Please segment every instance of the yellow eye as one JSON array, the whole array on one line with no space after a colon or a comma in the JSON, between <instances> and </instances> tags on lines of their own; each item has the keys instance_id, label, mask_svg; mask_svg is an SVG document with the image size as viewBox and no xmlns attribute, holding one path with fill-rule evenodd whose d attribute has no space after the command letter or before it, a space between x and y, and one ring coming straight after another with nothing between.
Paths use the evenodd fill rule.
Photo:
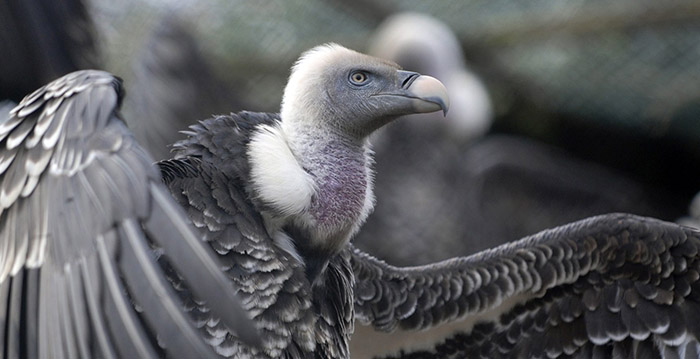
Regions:
<instances>
[{"instance_id":1,"label":"yellow eye","mask_svg":"<svg viewBox=\"0 0 700 359\"><path fill-rule=\"evenodd\" d=\"M360 85L364 84L368 79L368 77L366 73L361 71L357 71L350 74L350 80L353 84Z\"/></svg>"}]
</instances>

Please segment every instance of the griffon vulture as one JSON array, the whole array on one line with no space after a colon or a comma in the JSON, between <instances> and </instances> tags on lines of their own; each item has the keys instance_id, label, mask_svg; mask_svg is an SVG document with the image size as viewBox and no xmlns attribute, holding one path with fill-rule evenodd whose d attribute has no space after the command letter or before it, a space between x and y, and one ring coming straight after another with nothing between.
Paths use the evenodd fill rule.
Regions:
<instances>
[{"instance_id":1,"label":"griffon vulture","mask_svg":"<svg viewBox=\"0 0 700 359\"><path fill-rule=\"evenodd\" d=\"M292 70L279 115L247 112L212 118L194 126L176 146L176 158L158 163L163 179L216 259L203 249L156 180L143 152L133 141L118 116L119 82L108 73L89 71L70 74L27 97L1 126L0 229L3 300L9 318L3 327L6 347L30 351L37 346L44 356L98 356L143 347L142 357L157 356L190 357L205 343L223 357L300 357L347 358L355 318L382 331L434 329L429 336L418 334L411 347L398 348L378 333L377 340L383 355L403 357L611 357L697 357L698 257L700 234L688 228L648 218L619 214L596 217L547 231L485 252L421 267L395 268L353 248L349 242L373 207L371 156L366 136L400 115L448 109L446 91L437 79L402 70L395 65L332 44L316 47L303 55ZM234 288L256 327L220 307L236 298L226 295ZM228 288L222 288L208 260L228 279ZM252 342L258 329L262 337L258 346L239 341L247 334ZM190 314L183 319L177 304Z\"/></svg>"}]
</instances>

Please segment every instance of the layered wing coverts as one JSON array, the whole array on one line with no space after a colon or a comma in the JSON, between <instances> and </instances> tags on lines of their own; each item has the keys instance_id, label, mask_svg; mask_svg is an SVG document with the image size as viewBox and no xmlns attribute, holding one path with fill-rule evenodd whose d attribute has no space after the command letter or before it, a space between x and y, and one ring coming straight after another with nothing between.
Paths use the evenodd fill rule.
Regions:
<instances>
[{"instance_id":1,"label":"layered wing coverts","mask_svg":"<svg viewBox=\"0 0 700 359\"><path fill-rule=\"evenodd\" d=\"M402 353L401 358L498 358L616 357L623 358L698 358L700 331L700 257L700 232L669 223L631 215L614 214L596 217L542 232L536 235L464 258L453 259L427 266L404 268L393 267L354 250L352 260L358 286L356 290L356 311L359 319L383 331L427 329L445 323L462 321L463 325L430 347Z\"/></svg>"},{"instance_id":2,"label":"layered wing coverts","mask_svg":"<svg viewBox=\"0 0 700 359\"><path fill-rule=\"evenodd\" d=\"M0 299L4 353L6 357L76 358L97 357L211 357L216 355L202 340L156 260L166 262L186 279L187 285L221 317L221 321L247 339L255 340L256 335L240 305L230 284L226 282L212 256L190 229L187 218L167 193L150 158L134 141L118 114L122 94L120 80L107 73L98 71L80 71L64 76L26 97L0 126Z\"/></svg>"}]
</instances>

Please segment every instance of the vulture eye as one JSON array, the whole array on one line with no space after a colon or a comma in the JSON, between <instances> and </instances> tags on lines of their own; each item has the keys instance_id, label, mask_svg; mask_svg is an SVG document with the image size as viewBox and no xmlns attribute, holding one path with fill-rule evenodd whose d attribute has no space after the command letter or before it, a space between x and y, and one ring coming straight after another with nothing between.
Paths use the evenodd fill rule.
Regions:
<instances>
[{"instance_id":1,"label":"vulture eye","mask_svg":"<svg viewBox=\"0 0 700 359\"><path fill-rule=\"evenodd\" d=\"M349 78L350 82L354 85L363 85L367 83L369 79L369 77L367 73L363 71L355 71L351 73Z\"/></svg>"}]
</instances>

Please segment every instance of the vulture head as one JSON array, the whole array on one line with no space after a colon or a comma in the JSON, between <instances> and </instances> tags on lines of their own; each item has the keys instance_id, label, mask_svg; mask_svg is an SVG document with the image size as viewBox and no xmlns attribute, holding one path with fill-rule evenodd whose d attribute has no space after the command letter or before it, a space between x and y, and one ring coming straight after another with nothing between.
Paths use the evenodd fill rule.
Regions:
<instances>
[{"instance_id":1,"label":"vulture head","mask_svg":"<svg viewBox=\"0 0 700 359\"><path fill-rule=\"evenodd\" d=\"M330 257L338 253L364 222L374 205L372 186L371 153L368 148L367 138L372 132L402 115L438 111L446 112L448 108L447 92L442 83L434 78L403 70L394 63L358 53L335 44L317 46L303 54L293 68L283 96L279 125L263 128L253 136L248 150L251 166L251 175L257 197L265 204L263 212L266 224L279 246L303 262L312 281L323 271Z\"/></svg>"},{"instance_id":2,"label":"vulture head","mask_svg":"<svg viewBox=\"0 0 700 359\"><path fill-rule=\"evenodd\" d=\"M336 44L329 44L316 47L303 54L293 68L285 90L281 110L281 117L285 123L297 122L303 126L311 126L333 132L357 140L361 140L393 119L405 114L432 112L440 110L446 113L449 105L447 91L441 82L430 76L422 76L416 72L404 71L395 63L359 53Z\"/></svg>"}]
</instances>

